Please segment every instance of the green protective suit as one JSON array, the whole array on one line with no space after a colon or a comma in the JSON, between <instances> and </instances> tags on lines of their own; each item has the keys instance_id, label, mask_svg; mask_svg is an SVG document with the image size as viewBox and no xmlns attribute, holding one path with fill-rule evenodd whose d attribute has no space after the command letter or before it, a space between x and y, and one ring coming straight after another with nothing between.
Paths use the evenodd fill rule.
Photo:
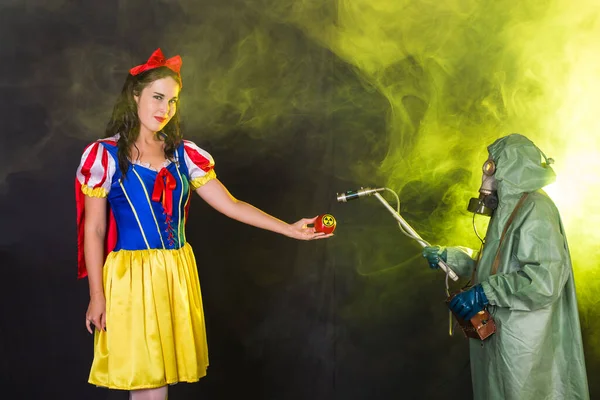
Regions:
<instances>
[{"instance_id":1,"label":"green protective suit","mask_svg":"<svg viewBox=\"0 0 600 400\"><path fill-rule=\"evenodd\" d=\"M489 301L488 308L497 324L497 332L485 341L470 339L471 372L475 400L570 400L589 399L589 394L572 266L564 230L559 213L552 200L540 189L555 180L554 171L542 161L542 153L530 140L521 135L514 134L499 139L487 148L496 165L495 178L497 182L499 204L490 221L480 261L476 271L476 283L480 283ZM476 264L465 249L449 246L447 255L448 265L461 276L468 277ZM507 231L500 253L500 261L497 273L492 276L491 271L504 226L524 192L530 193Z\"/></svg>"}]
</instances>

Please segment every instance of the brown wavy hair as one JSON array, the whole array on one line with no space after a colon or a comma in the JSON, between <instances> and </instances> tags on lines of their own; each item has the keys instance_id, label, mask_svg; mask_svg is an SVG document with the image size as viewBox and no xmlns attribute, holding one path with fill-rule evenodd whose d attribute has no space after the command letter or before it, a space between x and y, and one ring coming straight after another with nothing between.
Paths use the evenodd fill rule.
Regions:
<instances>
[{"instance_id":1,"label":"brown wavy hair","mask_svg":"<svg viewBox=\"0 0 600 400\"><path fill-rule=\"evenodd\" d=\"M121 173L125 177L129 164L129 157L140 132L140 121L138 115L137 105L134 96L139 96L143 89L155 81L167 77L171 77L182 87L181 78L174 72L166 67L157 67L134 76L130 74L128 75L121 92L114 106L112 114L105 131L105 137L111 137L119 133L117 156ZM167 159L173 160L175 151L182 140L179 121L179 107L177 107L175 114L160 133L165 143L165 155Z\"/></svg>"}]
</instances>

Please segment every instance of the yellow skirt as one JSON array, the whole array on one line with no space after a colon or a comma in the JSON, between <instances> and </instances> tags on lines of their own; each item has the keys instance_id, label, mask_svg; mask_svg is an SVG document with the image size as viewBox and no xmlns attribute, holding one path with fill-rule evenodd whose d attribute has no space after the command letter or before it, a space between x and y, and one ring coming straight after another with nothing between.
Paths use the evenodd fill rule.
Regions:
<instances>
[{"instance_id":1,"label":"yellow skirt","mask_svg":"<svg viewBox=\"0 0 600 400\"><path fill-rule=\"evenodd\" d=\"M94 347L94 358L88 382L94 385L116 389L131 390L158 387L179 382L194 382L205 376L208 365L208 352L200 287L195 259L191 247L187 243L179 250L121 250L108 255L103 271L103 276L106 304L106 332L95 332Z\"/></svg>"}]
</instances>

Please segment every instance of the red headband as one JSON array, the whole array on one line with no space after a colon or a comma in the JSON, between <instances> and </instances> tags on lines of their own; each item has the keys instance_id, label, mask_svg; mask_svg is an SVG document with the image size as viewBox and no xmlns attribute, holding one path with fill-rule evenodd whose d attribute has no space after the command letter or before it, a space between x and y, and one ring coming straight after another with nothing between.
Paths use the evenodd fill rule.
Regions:
<instances>
[{"instance_id":1,"label":"red headband","mask_svg":"<svg viewBox=\"0 0 600 400\"><path fill-rule=\"evenodd\" d=\"M165 58L160 48L155 50L145 64L139 65L130 69L130 74L135 76L145 71L160 67L166 67L170 69L177 74L181 81L180 69L182 64L182 58L178 55L168 59Z\"/></svg>"}]
</instances>

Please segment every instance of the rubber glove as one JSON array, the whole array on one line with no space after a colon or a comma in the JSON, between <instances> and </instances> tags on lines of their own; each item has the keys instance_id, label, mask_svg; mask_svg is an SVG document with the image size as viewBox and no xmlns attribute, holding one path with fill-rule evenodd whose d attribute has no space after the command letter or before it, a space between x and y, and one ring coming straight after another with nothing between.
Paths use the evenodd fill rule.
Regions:
<instances>
[{"instance_id":1,"label":"rubber glove","mask_svg":"<svg viewBox=\"0 0 600 400\"><path fill-rule=\"evenodd\" d=\"M489 303L487 298L481 285L477 284L468 290L458 294L449 302L449 308L459 317L465 320L469 320L480 311Z\"/></svg>"},{"instance_id":2,"label":"rubber glove","mask_svg":"<svg viewBox=\"0 0 600 400\"><path fill-rule=\"evenodd\" d=\"M438 264L440 260L446 262L447 252L445 248L443 249L438 246L427 246L423 248L422 254L424 258L426 258L429 264L432 269L437 269L439 268Z\"/></svg>"}]
</instances>

